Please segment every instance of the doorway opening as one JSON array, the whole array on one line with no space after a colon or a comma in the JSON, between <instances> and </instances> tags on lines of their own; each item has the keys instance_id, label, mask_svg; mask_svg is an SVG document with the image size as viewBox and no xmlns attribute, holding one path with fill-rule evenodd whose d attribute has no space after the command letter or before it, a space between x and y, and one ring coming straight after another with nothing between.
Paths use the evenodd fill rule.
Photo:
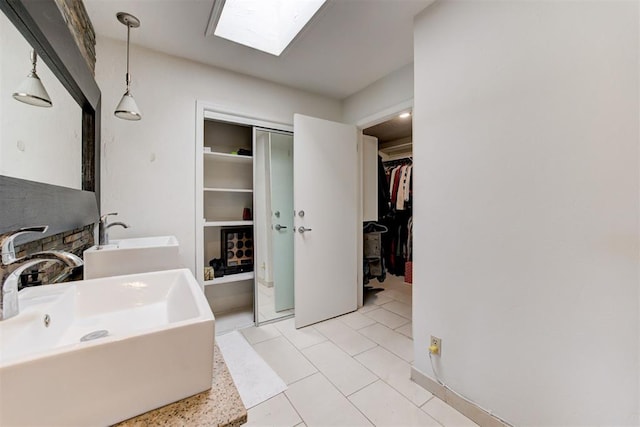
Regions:
<instances>
[{"instance_id":1,"label":"doorway opening","mask_svg":"<svg viewBox=\"0 0 640 427\"><path fill-rule=\"evenodd\" d=\"M402 315L410 314L411 309L413 257L412 251L413 219L412 211L413 195L412 187L413 175L413 147L411 111L405 109L382 122L363 128L363 286L363 306L378 306L393 311L403 310ZM367 147L375 147L375 160L371 154L367 154ZM372 170L372 161L376 162L375 173L367 173L367 169ZM406 307L394 303L398 301L403 302ZM372 199L378 202L372 204Z\"/></svg>"}]
</instances>

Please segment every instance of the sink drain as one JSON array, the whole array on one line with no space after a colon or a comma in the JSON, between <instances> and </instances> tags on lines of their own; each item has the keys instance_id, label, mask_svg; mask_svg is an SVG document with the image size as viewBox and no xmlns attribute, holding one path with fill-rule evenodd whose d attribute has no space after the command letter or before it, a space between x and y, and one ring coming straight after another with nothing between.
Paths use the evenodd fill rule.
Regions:
<instances>
[{"instance_id":1,"label":"sink drain","mask_svg":"<svg viewBox=\"0 0 640 427\"><path fill-rule=\"evenodd\" d=\"M87 334L82 337L81 337L80 341L83 342L92 340L104 337L108 335L108 331L106 330L98 330Z\"/></svg>"}]
</instances>

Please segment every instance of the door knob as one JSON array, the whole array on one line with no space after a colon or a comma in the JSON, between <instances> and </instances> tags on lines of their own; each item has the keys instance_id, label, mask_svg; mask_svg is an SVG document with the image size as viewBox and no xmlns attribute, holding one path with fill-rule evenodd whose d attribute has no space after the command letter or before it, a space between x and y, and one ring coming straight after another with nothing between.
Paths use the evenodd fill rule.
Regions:
<instances>
[{"instance_id":1,"label":"door knob","mask_svg":"<svg viewBox=\"0 0 640 427\"><path fill-rule=\"evenodd\" d=\"M306 228L302 226L298 228L298 232L302 234L303 234L308 231L312 231L312 229L310 228Z\"/></svg>"},{"instance_id":2,"label":"door knob","mask_svg":"<svg viewBox=\"0 0 640 427\"><path fill-rule=\"evenodd\" d=\"M277 224L274 226L275 230L279 231L283 229L286 229L287 227L288 226L283 226L279 224Z\"/></svg>"}]
</instances>

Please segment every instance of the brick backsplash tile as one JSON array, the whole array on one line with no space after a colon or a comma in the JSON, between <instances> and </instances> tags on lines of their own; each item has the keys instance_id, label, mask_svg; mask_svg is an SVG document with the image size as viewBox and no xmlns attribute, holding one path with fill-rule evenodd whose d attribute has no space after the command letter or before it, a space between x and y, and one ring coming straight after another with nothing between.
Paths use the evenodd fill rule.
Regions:
<instances>
[{"instance_id":1,"label":"brick backsplash tile","mask_svg":"<svg viewBox=\"0 0 640 427\"><path fill-rule=\"evenodd\" d=\"M94 245L94 223L84 227L64 232L38 240L21 245L17 245L15 249L17 256L21 257L34 252L50 250L62 250L70 252L80 257L82 257L84 251ZM40 264L35 267L40 272L38 280L47 285L51 280L59 275L65 268L62 264L54 262L49 263ZM12 271L15 267L10 265L9 270ZM75 277L74 280L79 280L83 277Z\"/></svg>"}]
</instances>

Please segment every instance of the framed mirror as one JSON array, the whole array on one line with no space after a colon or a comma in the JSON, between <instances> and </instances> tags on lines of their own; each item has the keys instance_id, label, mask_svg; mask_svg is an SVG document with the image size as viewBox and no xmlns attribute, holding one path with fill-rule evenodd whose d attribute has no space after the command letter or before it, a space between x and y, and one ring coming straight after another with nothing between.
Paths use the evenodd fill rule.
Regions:
<instances>
[{"instance_id":1,"label":"framed mirror","mask_svg":"<svg viewBox=\"0 0 640 427\"><path fill-rule=\"evenodd\" d=\"M27 76L32 68L31 46L4 14L0 14L0 38L3 42L0 51L0 175L76 189L82 190L82 109L62 84L43 61L35 62L37 73L42 86L36 87L38 80ZM40 102L43 106L34 105L24 102L19 102L14 96L21 98L23 94L26 102ZM34 91L44 88L43 94L27 93L30 89ZM51 104L41 100L37 95L47 96ZM31 86L24 89L22 85Z\"/></svg>"},{"instance_id":2,"label":"framed mirror","mask_svg":"<svg viewBox=\"0 0 640 427\"><path fill-rule=\"evenodd\" d=\"M66 92L64 102L62 95L58 102L68 108L60 108L66 118L57 120L73 128L60 142L50 135L22 137L12 133L1 143L13 151L2 163L2 173L0 177L0 233L29 225L49 224L49 229L46 236L69 230L97 221L99 209L99 165L101 94L90 68L81 52L56 0L8 0L0 2L0 9L15 28L6 30L19 32L24 39L17 49L22 51L28 44L38 55L38 70L42 75L55 76L56 82L47 78L46 85L51 87L51 92ZM28 115L27 110L15 113L13 109L36 108L11 99L0 102L3 127L5 126L5 112L9 123L24 127L29 124L35 127L41 124L46 128L49 118ZM11 163L19 163L23 165L48 163L37 157L45 148L33 142L43 137L54 146L53 152L58 154L48 154L48 162L70 169L63 174L55 170L52 175L30 175L12 167ZM11 96L5 88L4 53L11 53L13 49L5 46L3 36L3 74L2 97ZM24 79L31 66L28 50L23 63L16 57L17 67L23 67ZM37 155L33 158L20 154L28 151ZM6 156L3 147L0 155Z\"/></svg>"}]
</instances>

